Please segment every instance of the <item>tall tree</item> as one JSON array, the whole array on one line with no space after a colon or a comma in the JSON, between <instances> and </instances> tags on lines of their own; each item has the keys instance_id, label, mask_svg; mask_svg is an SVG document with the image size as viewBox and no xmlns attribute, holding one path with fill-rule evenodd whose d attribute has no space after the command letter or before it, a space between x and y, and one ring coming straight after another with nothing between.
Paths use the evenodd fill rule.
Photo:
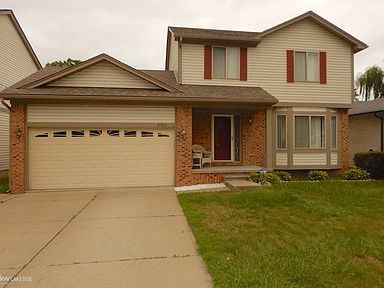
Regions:
<instances>
[{"instance_id":1,"label":"tall tree","mask_svg":"<svg viewBox=\"0 0 384 288\"><path fill-rule=\"evenodd\" d=\"M384 73L383 69L378 66L374 65L374 66L367 68L364 73L360 73L357 77L355 82L356 86L359 90L359 94L367 101L369 101L372 95L374 99L384 97Z\"/></svg>"},{"instance_id":2,"label":"tall tree","mask_svg":"<svg viewBox=\"0 0 384 288\"><path fill-rule=\"evenodd\" d=\"M78 60L69 58L66 60L59 60L49 63L46 64L46 66L50 66L67 67L72 67L82 62L80 61L82 60Z\"/></svg>"}]
</instances>

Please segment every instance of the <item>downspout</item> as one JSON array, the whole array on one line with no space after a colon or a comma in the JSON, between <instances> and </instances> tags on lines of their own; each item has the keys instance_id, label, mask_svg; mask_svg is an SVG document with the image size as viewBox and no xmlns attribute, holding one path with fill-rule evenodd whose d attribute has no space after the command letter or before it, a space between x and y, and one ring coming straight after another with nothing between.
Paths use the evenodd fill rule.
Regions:
<instances>
[{"instance_id":1,"label":"downspout","mask_svg":"<svg viewBox=\"0 0 384 288\"><path fill-rule=\"evenodd\" d=\"M374 116L380 119L381 121L381 130L380 132L381 136L380 134L381 138L380 136L381 142L380 151L384 151L384 131L383 133L384 129L384 116L382 113L381 117L379 113L374 113Z\"/></svg>"}]
</instances>

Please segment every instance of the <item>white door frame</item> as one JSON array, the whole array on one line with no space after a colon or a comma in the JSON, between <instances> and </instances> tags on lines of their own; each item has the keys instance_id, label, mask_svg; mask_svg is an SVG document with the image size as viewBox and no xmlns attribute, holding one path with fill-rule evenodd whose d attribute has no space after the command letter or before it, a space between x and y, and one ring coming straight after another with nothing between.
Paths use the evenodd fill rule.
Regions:
<instances>
[{"instance_id":1,"label":"white door frame","mask_svg":"<svg viewBox=\"0 0 384 288\"><path fill-rule=\"evenodd\" d=\"M235 152L234 145L234 115L232 114L212 114L211 119L211 129L212 133L211 134L211 140L212 152L213 162L234 162L234 156ZM231 118L231 143L231 159L227 160L217 160L215 159L214 142L214 118L216 117L227 117Z\"/></svg>"}]
</instances>

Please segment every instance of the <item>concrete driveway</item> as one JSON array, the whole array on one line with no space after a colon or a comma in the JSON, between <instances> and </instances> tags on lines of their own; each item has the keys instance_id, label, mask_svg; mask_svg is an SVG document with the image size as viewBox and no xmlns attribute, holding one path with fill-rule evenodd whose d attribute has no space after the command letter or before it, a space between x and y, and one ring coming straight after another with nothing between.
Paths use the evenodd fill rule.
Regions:
<instances>
[{"instance_id":1,"label":"concrete driveway","mask_svg":"<svg viewBox=\"0 0 384 288\"><path fill-rule=\"evenodd\" d=\"M96 287L212 287L211 279L201 258L198 254L194 238L179 205L173 188L126 188L124 189L60 192L29 193L22 195L0 195L0 278L0 287ZM13 282L6 283L4 277L17 276Z\"/></svg>"}]
</instances>

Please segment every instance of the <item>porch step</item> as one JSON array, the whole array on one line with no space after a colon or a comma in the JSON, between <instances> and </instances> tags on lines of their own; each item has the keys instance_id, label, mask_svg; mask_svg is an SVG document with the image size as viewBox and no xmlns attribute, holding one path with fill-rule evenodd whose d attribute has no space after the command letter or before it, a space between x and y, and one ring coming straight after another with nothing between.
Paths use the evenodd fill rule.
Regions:
<instances>
[{"instance_id":1,"label":"porch step","mask_svg":"<svg viewBox=\"0 0 384 288\"><path fill-rule=\"evenodd\" d=\"M233 179L229 180L225 180L224 183L228 188L233 189L242 189L257 188L262 186L261 184L242 179Z\"/></svg>"},{"instance_id":2,"label":"porch step","mask_svg":"<svg viewBox=\"0 0 384 288\"><path fill-rule=\"evenodd\" d=\"M235 179L242 180L240 179L247 180L249 175L245 174L243 175L225 175L223 176L223 180L228 180Z\"/></svg>"}]
</instances>

